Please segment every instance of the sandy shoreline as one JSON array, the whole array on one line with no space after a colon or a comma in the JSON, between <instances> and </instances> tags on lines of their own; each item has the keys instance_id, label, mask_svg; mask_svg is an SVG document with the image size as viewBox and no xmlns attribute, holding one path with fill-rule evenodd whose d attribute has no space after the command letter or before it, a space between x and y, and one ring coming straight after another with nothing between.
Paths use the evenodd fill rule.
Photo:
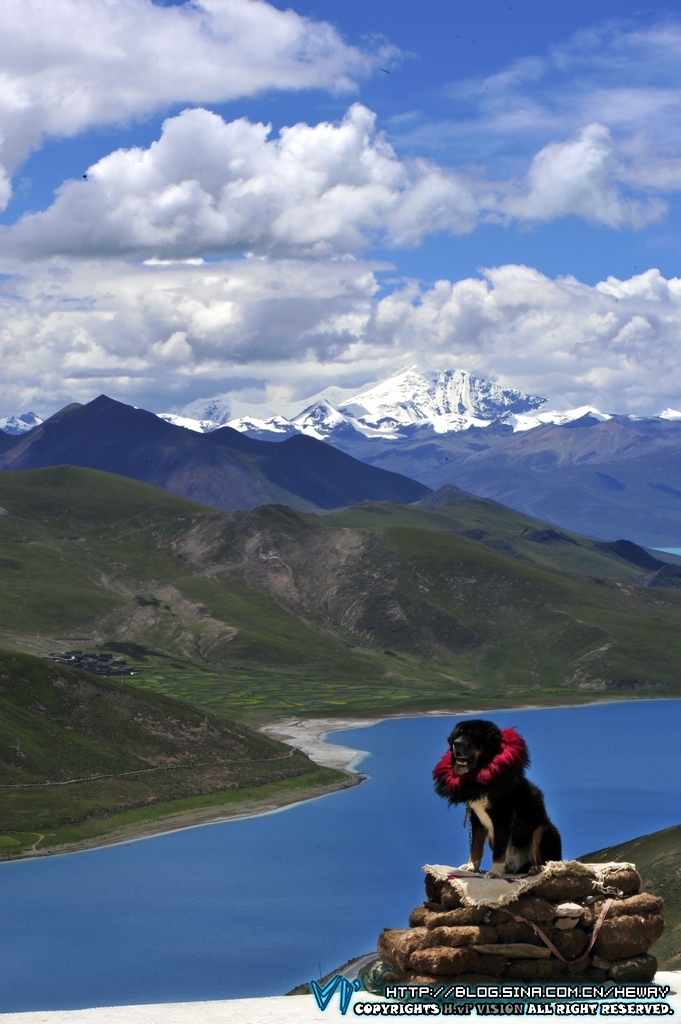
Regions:
<instances>
[{"instance_id":1,"label":"sandy shoreline","mask_svg":"<svg viewBox=\"0 0 681 1024\"><path fill-rule=\"evenodd\" d=\"M338 770L355 771L362 759L369 752L329 742L325 739L330 733L347 730L368 727L393 719L436 717L456 717L468 715L488 715L513 710L518 711L539 710L556 707L571 707L585 704L610 703L614 701L591 701L587 699L569 704L552 704L520 705L509 708L498 707L493 709L466 708L430 710L388 714L377 717L362 717L314 718L307 719L297 718L276 721L259 727L259 731L290 746L296 747L321 766L333 768Z\"/></svg>"},{"instance_id":2,"label":"sandy shoreline","mask_svg":"<svg viewBox=\"0 0 681 1024\"><path fill-rule=\"evenodd\" d=\"M326 737L329 733L345 730L372 726L383 720L382 718L359 719L351 718L325 718L323 719L290 719L269 724L261 727L259 731L301 751L320 766L355 772L357 764L368 752L336 744L328 743Z\"/></svg>"}]
</instances>

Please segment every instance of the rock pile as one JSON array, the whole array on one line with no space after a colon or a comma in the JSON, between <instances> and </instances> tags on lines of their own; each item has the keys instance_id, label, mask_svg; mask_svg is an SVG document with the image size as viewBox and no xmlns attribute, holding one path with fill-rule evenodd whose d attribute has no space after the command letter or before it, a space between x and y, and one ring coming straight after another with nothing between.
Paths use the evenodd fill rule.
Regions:
<instances>
[{"instance_id":1,"label":"rock pile","mask_svg":"<svg viewBox=\"0 0 681 1024\"><path fill-rule=\"evenodd\" d=\"M472 905L456 882L426 874L426 901L410 914L408 929L385 929L379 938L378 953L395 971L390 979L418 983L442 983L444 979L479 983L499 979L548 979L560 976L586 981L651 981L657 970L657 960L647 952L663 931L663 899L640 891L641 878L633 865L617 864L587 870L581 863L571 872L567 863L560 874L539 874L513 902L478 900Z\"/></svg>"}]
</instances>

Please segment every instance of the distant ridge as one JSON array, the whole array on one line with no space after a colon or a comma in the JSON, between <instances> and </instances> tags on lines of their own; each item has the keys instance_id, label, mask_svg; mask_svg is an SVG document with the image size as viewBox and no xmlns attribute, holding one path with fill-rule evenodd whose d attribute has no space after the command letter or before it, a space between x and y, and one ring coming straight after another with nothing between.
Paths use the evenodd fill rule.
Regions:
<instances>
[{"instance_id":1,"label":"distant ridge","mask_svg":"<svg viewBox=\"0 0 681 1024\"><path fill-rule=\"evenodd\" d=\"M275 440L300 433L343 446L343 441L370 439L403 439L416 430L428 429L439 435L465 430L472 426L484 427L500 420L522 430L546 420L527 417L547 402L545 398L508 388L458 369L441 369L421 372L414 365L376 384L368 385L355 393L350 389L328 388L298 404L298 411L271 415L253 406L247 414L230 417L231 407L229 396L217 396L204 402L193 402L178 414L160 413L161 418L201 431L211 431L226 423L252 437ZM557 417L561 420L572 414L549 414L538 414Z\"/></svg>"},{"instance_id":2,"label":"distant ridge","mask_svg":"<svg viewBox=\"0 0 681 1024\"><path fill-rule=\"evenodd\" d=\"M451 483L572 531L593 535L607 542L625 536L646 547L678 546L681 542L681 412L670 408L652 416L621 415L587 406L566 410L547 410L545 400L474 376L462 370L444 369L422 372L412 367L358 390L329 388L303 402L264 411L234 403L225 395L184 408L182 423L196 430L212 430L222 421L256 439L280 441L299 433L315 437L371 465L402 473L435 489Z\"/></svg>"},{"instance_id":3,"label":"distant ridge","mask_svg":"<svg viewBox=\"0 0 681 1024\"><path fill-rule=\"evenodd\" d=\"M359 470L316 461L321 457L297 445L300 437L321 441L363 463L435 489L452 484L558 526L610 542L623 537L649 548L675 547L681 543L681 412L670 408L651 416L622 415L587 406L566 410L547 410L545 400L450 367L422 372L410 366L388 378L359 388L328 387L306 399L270 408L245 404L225 394L193 402L177 413L158 413L162 427L186 428L186 434L221 439L198 447L174 434L172 457L166 441L171 435L155 433L147 419L143 432L157 437L151 463L135 464L136 429L121 443L132 448L123 460L108 448L107 430L100 439L109 453L104 461L94 451L84 457L81 439L74 439L75 451L62 451L64 461L107 469L152 482L220 508L238 509L275 500L309 512L390 494L397 500L418 500L420 496L395 484L361 475ZM5 431L27 428L34 413L0 420L0 467L25 465L51 464L57 453L16 448L21 438ZM239 445L235 431L251 442L270 442L269 450ZM35 428L23 434L32 447ZM275 443L287 446L275 454Z\"/></svg>"},{"instance_id":4,"label":"distant ridge","mask_svg":"<svg viewBox=\"0 0 681 1024\"><path fill-rule=\"evenodd\" d=\"M32 430L20 436L0 436L0 469L24 469L66 464L99 469L151 483L203 503L227 511L243 510L274 502L309 511L342 508L364 500L417 501L430 492L428 487L399 474L372 467L314 438L298 435L280 443L254 440L227 426L205 435L163 421L154 414L125 405L102 395L86 405L69 405Z\"/></svg>"}]
</instances>

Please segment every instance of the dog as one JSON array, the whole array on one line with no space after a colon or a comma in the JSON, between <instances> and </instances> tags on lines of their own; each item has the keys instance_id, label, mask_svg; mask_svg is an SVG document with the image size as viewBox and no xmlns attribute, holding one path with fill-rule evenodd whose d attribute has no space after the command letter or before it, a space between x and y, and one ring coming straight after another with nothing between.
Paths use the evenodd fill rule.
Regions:
<instances>
[{"instance_id":1,"label":"dog","mask_svg":"<svg viewBox=\"0 0 681 1024\"><path fill-rule=\"evenodd\" d=\"M491 721L477 719L459 723L448 738L449 749L433 770L436 792L452 804L465 802L470 816L471 837L469 862L461 869L478 872L484 851L485 840L489 839L493 861L488 877L500 877L505 874L536 873L546 861L562 859L561 834L548 817L542 791L524 776L530 761L526 743L513 728L500 729Z\"/></svg>"}]
</instances>

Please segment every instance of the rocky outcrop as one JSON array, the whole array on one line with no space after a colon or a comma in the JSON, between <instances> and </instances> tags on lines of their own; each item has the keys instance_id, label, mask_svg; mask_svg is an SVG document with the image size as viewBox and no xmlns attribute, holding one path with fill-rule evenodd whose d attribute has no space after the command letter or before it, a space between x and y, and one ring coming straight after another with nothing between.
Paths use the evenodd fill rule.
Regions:
<instances>
[{"instance_id":1,"label":"rocky outcrop","mask_svg":"<svg viewBox=\"0 0 681 1024\"><path fill-rule=\"evenodd\" d=\"M632 865L613 865L605 875L595 870L591 875L581 870L537 879L530 893L504 905L465 905L466 898L453 882L426 875L426 901L411 912L408 928L383 930L378 943L378 955L395 969L393 978L413 982L440 983L447 978L473 982L500 978L519 979L546 979L562 976L587 981L650 981L657 971L657 960L648 951L664 930L663 899L640 891L641 877Z\"/></svg>"}]
</instances>

